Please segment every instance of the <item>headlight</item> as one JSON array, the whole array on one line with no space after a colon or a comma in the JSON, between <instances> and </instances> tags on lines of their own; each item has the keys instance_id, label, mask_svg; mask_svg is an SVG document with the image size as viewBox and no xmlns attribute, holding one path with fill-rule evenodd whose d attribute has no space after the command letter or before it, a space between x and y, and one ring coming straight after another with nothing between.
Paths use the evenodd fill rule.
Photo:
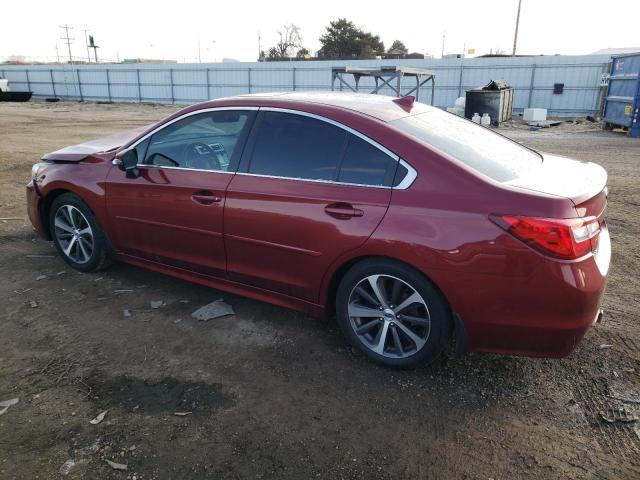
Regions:
<instances>
[{"instance_id":1,"label":"headlight","mask_svg":"<svg viewBox=\"0 0 640 480\"><path fill-rule=\"evenodd\" d=\"M44 163L41 162L37 163L32 166L31 175L31 180L35 182L37 177L39 173L46 164Z\"/></svg>"}]
</instances>

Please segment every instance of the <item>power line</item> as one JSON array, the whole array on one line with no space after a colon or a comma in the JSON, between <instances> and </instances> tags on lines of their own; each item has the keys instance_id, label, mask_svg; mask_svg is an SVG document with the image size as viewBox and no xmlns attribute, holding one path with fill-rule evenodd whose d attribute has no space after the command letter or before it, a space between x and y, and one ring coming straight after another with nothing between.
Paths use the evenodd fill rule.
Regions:
<instances>
[{"instance_id":1,"label":"power line","mask_svg":"<svg viewBox=\"0 0 640 480\"><path fill-rule=\"evenodd\" d=\"M69 37L69 30L74 28L66 24L58 27L65 30L65 36L60 39L64 40L68 47L69 63L73 65L73 60L71 50L71 44L74 39L74 38Z\"/></svg>"}]
</instances>

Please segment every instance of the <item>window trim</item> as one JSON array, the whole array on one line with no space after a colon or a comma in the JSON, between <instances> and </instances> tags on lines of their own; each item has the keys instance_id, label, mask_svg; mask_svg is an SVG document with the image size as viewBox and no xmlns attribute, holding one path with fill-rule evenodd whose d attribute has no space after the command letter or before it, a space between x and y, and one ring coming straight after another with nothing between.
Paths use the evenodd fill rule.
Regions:
<instances>
[{"instance_id":1,"label":"window trim","mask_svg":"<svg viewBox=\"0 0 640 480\"><path fill-rule=\"evenodd\" d=\"M399 157L399 164L407 169L407 173L400 183L392 188L398 190L405 190L409 188L417 177L417 171L407 162L403 159Z\"/></svg>"},{"instance_id":2,"label":"window trim","mask_svg":"<svg viewBox=\"0 0 640 480\"><path fill-rule=\"evenodd\" d=\"M218 171L180 167L150 165L138 163L137 167L147 168L168 169L186 171L192 171L261 177L308 182L382 189L406 190L413 184L418 174L415 168L396 154L374 140L356 130L341 123L326 117L305 111L278 107L234 106L228 107L215 107L196 110L181 115L157 127L143 136L127 147L125 151L131 150L151 136L174 123L190 116L209 112L234 110L243 111L271 111L304 116L331 124L356 136L378 149L406 168L408 172L399 184L395 186L381 186L342 182L331 180L309 179L264 175L238 171L242 162L242 158L234 171ZM249 128L248 136L245 140L245 146L251 136L252 131L256 125L255 121ZM119 159L114 159L112 163L116 164Z\"/></svg>"}]
</instances>

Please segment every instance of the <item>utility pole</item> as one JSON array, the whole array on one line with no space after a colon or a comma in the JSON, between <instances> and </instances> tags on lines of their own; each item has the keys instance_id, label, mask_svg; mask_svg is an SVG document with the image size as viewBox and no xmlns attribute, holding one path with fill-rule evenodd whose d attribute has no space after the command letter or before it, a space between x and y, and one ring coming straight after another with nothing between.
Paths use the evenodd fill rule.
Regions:
<instances>
[{"instance_id":1,"label":"utility pole","mask_svg":"<svg viewBox=\"0 0 640 480\"><path fill-rule=\"evenodd\" d=\"M261 53L262 53L261 46L261 36L259 30L258 32L258 61L260 61Z\"/></svg>"},{"instance_id":2,"label":"utility pole","mask_svg":"<svg viewBox=\"0 0 640 480\"><path fill-rule=\"evenodd\" d=\"M444 56L445 43L446 31L443 31L442 39L442 43L441 58L445 57Z\"/></svg>"},{"instance_id":3,"label":"utility pole","mask_svg":"<svg viewBox=\"0 0 640 480\"><path fill-rule=\"evenodd\" d=\"M60 63L60 57L58 45L56 42L56 55L57 63Z\"/></svg>"},{"instance_id":4,"label":"utility pole","mask_svg":"<svg viewBox=\"0 0 640 480\"><path fill-rule=\"evenodd\" d=\"M198 62L201 63L202 63L201 58L201 46L200 39L199 37L197 41L198 53Z\"/></svg>"},{"instance_id":5,"label":"utility pole","mask_svg":"<svg viewBox=\"0 0 640 480\"><path fill-rule=\"evenodd\" d=\"M68 47L69 63L73 65L73 60L71 50L71 44L74 39L74 38L69 37L69 30L74 28L66 24L65 25L58 27L65 30L65 36L60 39L64 40Z\"/></svg>"},{"instance_id":6,"label":"utility pole","mask_svg":"<svg viewBox=\"0 0 640 480\"><path fill-rule=\"evenodd\" d=\"M85 35L85 43L87 51L87 55L88 63L91 63L90 55L90 51L89 46L88 39L87 35L88 31L87 29L83 29L83 31Z\"/></svg>"},{"instance_id":7,"label":"utility pole","mask_svg":"<svg viewBox=\"0 0 640 480\"><path fill-rule=\"evenodd\" d=\"M516 51L518 32L520 16L521 6L522 0L518 0L518 5L516 22L513 46L512 56L516 56Z\"/></svg>"},{"instance_id":8,"label":"utility pole","mask_svg":"<svg viewBox=\"0 0 640 480\"><path fill-rule=\"evenodd\" d=\"M89 48L93 48L94 50L95 63L98 63L97 50L99 48L95 43L95 41L93 35L89 35L88 49Z\"/></svg>"}]
</instances>

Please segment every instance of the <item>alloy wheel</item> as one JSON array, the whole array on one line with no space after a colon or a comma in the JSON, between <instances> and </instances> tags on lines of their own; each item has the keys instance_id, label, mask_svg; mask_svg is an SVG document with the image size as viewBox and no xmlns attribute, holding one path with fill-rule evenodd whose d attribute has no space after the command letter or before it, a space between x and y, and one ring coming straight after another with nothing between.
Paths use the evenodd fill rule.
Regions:
<instances>
[{"instance_id":1,"label":"alloy wheel","mask_svg":"<svg viewBox=\"0 0 640 480\"><path fill-rule=\"evenodd\" d=\"M401 279L388 275L370 275L361 280L352 290L349 298L348 313L351 327L364 345L377 354L391 358L406 358L420 351L427 341L432 326L428 307L422 297L415 288Z\"/></svg>"},{"instance_id":2,"label":"alloy wheel","mask_svg":"<svg viewBox=\"0 0 640 480\"><path fill-rule=\"evenodd\" d=\"M88 262L91 258L94 248L94 236L90 225L87 219L79 209L71 205L63 205L58 208L54 217L54 229L56 239L63 253L71 260L76 263L83 264Z\"/></svg>"}]
</instances>

